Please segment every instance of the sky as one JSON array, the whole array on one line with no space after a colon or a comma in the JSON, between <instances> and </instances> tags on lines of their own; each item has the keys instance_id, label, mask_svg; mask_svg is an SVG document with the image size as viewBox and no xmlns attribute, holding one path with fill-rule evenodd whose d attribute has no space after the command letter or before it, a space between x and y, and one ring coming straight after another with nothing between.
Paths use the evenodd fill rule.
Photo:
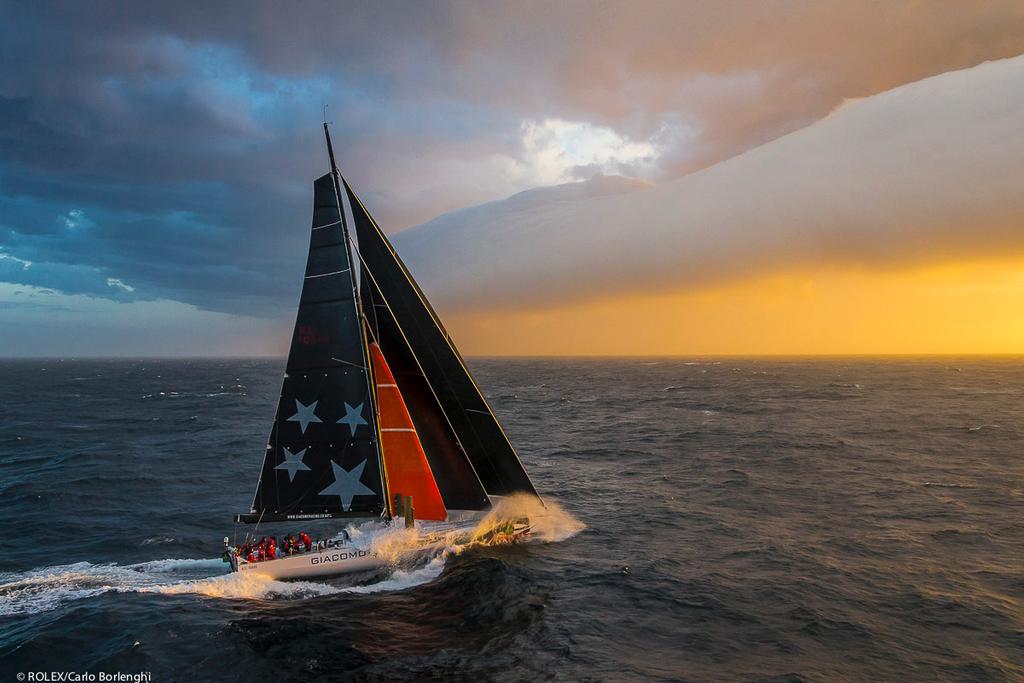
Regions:
<instances>
[{"instance_id":1,"label":"sky","mask_svg":"<svg viewBox=\"0 0 1024 683\"><path fill-rule=\"evenodd\" d=\"M1024 353L1024 136L1024 9L1019 2L614 2L248 3L243 11L226 3L22 3L0 2L0 356L283 355L290 336L308 241L312 180L328 170L321 125L326 104L342 171L395 243L463 350L472 355Z\"/></svg>"}]
</instances>

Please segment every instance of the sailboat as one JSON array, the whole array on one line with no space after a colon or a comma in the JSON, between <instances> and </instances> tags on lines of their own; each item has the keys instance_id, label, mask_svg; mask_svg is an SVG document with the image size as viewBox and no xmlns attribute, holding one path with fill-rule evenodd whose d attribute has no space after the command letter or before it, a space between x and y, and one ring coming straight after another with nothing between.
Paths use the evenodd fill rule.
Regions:
<instances>
[{"instance_id":1,"label":"sailboat","mask_svg":"<svg viewBox=\"0 0 1024 683\"><path fill-rule=\"evenodd\" d=\"M323 123L331 171L313 182L313 215L304 280L279 401L250 511L235 516L236 523L263 524L309 520L373 520L384 528L403 518L407 526L423 520L464 528L481 520L502 497L518 494L538 497L533 483L445 327L387 237L338 170L327 122ZM342 542L256 562L229 551L232 570L284 578L338 574L378 568L387 562L371 550ZM506 532L513 535L529 533L529 521L520 519ZM350 231L343 198L347 199L354 230ZM426 534L422 549L439 542Z\"/></svg>"}]
</instances>

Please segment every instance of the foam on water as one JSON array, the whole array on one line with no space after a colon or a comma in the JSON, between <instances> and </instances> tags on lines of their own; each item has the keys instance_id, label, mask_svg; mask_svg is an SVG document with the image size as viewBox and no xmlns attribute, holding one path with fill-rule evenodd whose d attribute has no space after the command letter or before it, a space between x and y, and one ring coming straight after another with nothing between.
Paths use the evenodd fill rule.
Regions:
<instances>
[{"instance_id":1,"label":"foam on water","mask_svg":"<svg viewBox=\"0 0 1024 683\"><path fill-rule=\"evenodd\" d=\"M372 584L342 588L340 592L363 594L405 590L432 581L442 574L449 553L442 553L433 558L425 565L419 568L410 570L395 570L388 578Z\"/></svg>"},{"instance_id":2,"label":"foam on water","mask_svg":"<svg viewBox=\"0 0 1024 683\"><path fill-rule=\"evenodd\" d=\"M518 495L502 499L489 514L474 527L432 531L428 524L419 529L406 529L397 525L382 530L377 522L349 526L339 539L347 535L349 544L368 549L387 560L392 569L387 577L368 585L341 587L314 581L282 581L258 574L226 573L226 564L219 559L169 558L125 565L82 562L41 568L19 573L0 574L0 616L52 610L68 602L93 597L110 592L132 592L171 595L193 594L222 599L264 600L306 598L341 593L365 594L404 590L432 581L442 573L447 559L472 547L503 544L510 541L492 533L506 522L526 517L531 521L531 541L552 542L567 539L585 527L552 500L542 504L532 496Z\"/></svg>"},{"instance_id":3,"label":"foam on water","mask_svg":"<svg viewBox=\"0 0 1024 683\"><path fill-rule=\"evenodd\" d=\"M221 599L262 600L308 598L340 592L339 588L326 584L307 581L282 581L258 574L233 573L204 579L185 581L170 584L138 588L138 592L155 593L166 595L183 595L192 594Z\"/></svg>"},{"instance_id":4,"label":"foam on water","mask_svg":"<svg viewBox=\"0 0 1024 683\"><path fill-rule=\"evenodd\" d=\"M65 603L111 592L133 592L172 595L193 594L226 599L265 599L307 597L336 593L342 589L325 584L302 581L278 581L261 575L225 574L225 564L219 559L168 559L128 565L79 563L42 568L18 574L0 575L0 615L11 615L52 610Z\"/></svg>"},{"instance_id":5,"label":"foam on water","mask_svg":"<svg viewBox=\"0 0 1024 683\"><path fill-rule=\"evenodd\" d=\"M224 564L218 559L174 559L170 558L129 565L78 563L34 569L27 572L0 575L0 615L8 615L51 610L66 602L87 598L113 591L121 592L140 591L157 588L163 584L183 582L198 576L209 576L212 572L223 571Z\"/></svg>"},{"instance_id":6,"label":"foam on water","mask_svg":"<svg viewBox=\"0 0 1024 683\"><path fill-rule=\"evenodd\" d=\"M111 589L102 573L94 571L94 567L88 563L75 563L77 564L31 571L21 575L3 575L0 580L0 615L9 615L52 610L64 602L94 596Z\"/></svg>"}]
</instances>

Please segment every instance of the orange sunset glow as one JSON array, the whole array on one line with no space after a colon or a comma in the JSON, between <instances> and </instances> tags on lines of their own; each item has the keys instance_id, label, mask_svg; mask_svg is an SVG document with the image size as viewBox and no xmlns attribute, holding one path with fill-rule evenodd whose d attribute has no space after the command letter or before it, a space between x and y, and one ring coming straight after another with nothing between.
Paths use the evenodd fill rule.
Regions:
<instances>
[{"instance_id":1,"label":"orange sunset glow","mask_svg":"<svg viewBox=\"0 0 1024 683\"><path fill-rule=\"evenodd\" d=\"M534 310L453 316L448 327L469 353L485 355L731 355L928 354L1018 354L1024 347L1024 257L1010 260L971 261L885 271L827 270L778 274L692 291L608 298L580 305Z\"/></svg>"}]
</instances>

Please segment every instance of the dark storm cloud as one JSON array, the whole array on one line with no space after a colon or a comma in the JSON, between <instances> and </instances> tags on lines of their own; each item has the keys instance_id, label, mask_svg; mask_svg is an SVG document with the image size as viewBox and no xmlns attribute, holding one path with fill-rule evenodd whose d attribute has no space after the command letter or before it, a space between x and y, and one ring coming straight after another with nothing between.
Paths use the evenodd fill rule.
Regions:
<instances>
[{"instance_id":1,"label":"dark storm cloud","mask_svg":"<svg viewBox=\"0 0 1024 683\"><path fill-rule=\"evenodd\" d=\"M392 229L423 221L442 211L499 196L531 184L521 137L522 121L553 117L607 126L632 139L656 141L663 153L646 174L658 181L700 168L820 118L847 97L865 96L932 74L1024 51L1024 17L1015 2L944 7L896 3L400 3L30 3L0 2L0 245L7 256L0 278L27 285L42 277L50 289L115 298L169 298L221 311L290 315L305 246L310 181L326 169L318 122L321 105L329 102L343 164L385 226ZM570 176L599 170L585 164L567 172ZM107 281L128 283L132 292Z\"/></svg>"},{"instance_id":2,"label":"dark storm cloud","mask_svg":"<svg viewBox=\"0 0 1024 683\"><path fill-rule=\"evenodd\" d=\"M242 13L217 7L97 4L6 5L0 88L0 243L19 259L90 266L100 274L136 282L139 295L171 297L207 308L272 314L291 303L302 262L310 181L326 169L318 118L322 104L330 102L342 159L354 168L383 168L371 149L393 158L472 153L474 130L485 123L475 106L438 100L415 102L396 92L395 72L409 78L432 64L430 42L443 36L444 25L410 6L341 15L322 16L319 10L290 14L249 7ZM378 21L407 28L400 48L381 48L370 29ZM371 190L366 195L382 208L382 218L403 217L402 206L389 210L387 195ZM74 232L63 229L61 216L80 210L92 221ZM85 291L78 277L61 280L54 269L50 287L74 293ZM429 151L448 142L451 147L438 155ZM425 29L431 39L416 38Z\"/></svg>"}]
</instances>

